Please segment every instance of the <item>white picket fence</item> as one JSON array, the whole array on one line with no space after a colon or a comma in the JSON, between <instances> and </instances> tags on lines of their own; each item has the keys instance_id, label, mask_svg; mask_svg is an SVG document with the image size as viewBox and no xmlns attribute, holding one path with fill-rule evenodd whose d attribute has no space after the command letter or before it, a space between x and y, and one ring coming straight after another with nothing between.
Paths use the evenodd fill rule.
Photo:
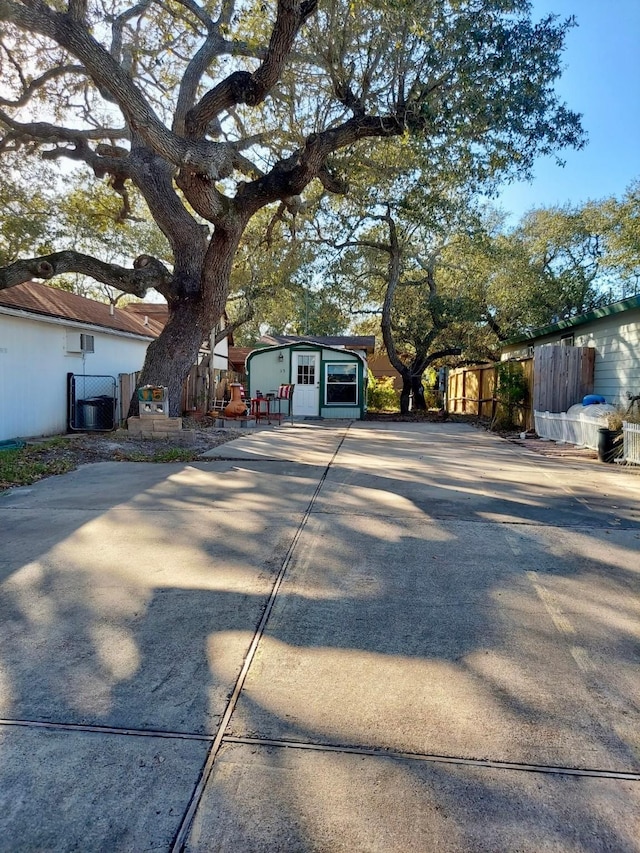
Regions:
<instances>
[{"instance_id":1,"label":"white picket fence","mask_svg":"<svg viewBox=\"0 0 640 853\"><path fill-rule=\"evenodd\" d=\"M606 421L585 420L565 413L555 413L534 411L535 432L542 438L573 444L598 450L598 429L606 425ZM622 461L629 463L640 464L640 424L623 422L623 452Z\"/></svg>"},{"instance_id":2,"label":"white picket fence","mask_svg":"<svg viewBox=\"0 0 640 853\"><path fill-rule=\"evenodd\" d=\"M636 423L623 422L623 458L625 462L640 464L640 424Z\"/></svg>"},{"instance_id":3,"label":"white picket fence","mask_svg":"<svg viewBox=\"0 0 640 853\"><path fill-rule=\"evenodd\" d=\"M534 411L535 432L542 438L583 446L596 450L598 446L598 429L606 423L595 421L588 421L572 416L567 413L555 413Z\"/></svg>"}]
</instances>

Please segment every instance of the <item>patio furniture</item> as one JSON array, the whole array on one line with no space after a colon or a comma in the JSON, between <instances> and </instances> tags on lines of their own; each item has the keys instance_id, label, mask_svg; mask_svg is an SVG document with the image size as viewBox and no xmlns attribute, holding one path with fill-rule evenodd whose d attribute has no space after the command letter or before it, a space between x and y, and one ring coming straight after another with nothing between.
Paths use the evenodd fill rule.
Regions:
<instances>
[{"instance_id":1,"label":"patio furniture","mask_svg":"<svg viewBox=\"0 0 640 853\"><path fill-rule=\"evenodd\" d=\"M291 384L281 384L274 398L271 402L271 417L277 418L281 423L287 416L293 424L293 414L292 403L295 385ZM283 412L283 406L286 402L286 410ZM277 403L277 412L275 407Z\"/></svg>"}]
</instances>

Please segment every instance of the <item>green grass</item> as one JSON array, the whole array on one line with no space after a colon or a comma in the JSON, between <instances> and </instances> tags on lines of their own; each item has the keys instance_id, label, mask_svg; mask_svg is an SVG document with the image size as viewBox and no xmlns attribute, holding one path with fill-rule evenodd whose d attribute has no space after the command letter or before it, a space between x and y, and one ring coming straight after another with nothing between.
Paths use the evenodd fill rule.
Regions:
<instances>
[{"instance_id":1,"label":"green grass","mask_svg":"<svg viewBox=\"0 0 640 853\"><path fill-rule=\"evenodd\" d=\"M65 473L72 470L75 466L72 460L63 457L51 458L46 458L52 449L63 443L64 439L54 439L35 446L28 446L21 449L0 451L0 491L16 486L28 485L48 476Z\"/></svg>"},{"instance_id":2,"label":"green grass","mask_svg":"<svg viewBox=\"0 0 640 853\"><path fill-rule=\"evenodd\" d=\"M33 445L28 445L20 449L0 450L0 493L13 487L29 485L49 476L66 473L77 467L73 444L66 437L58 437ZM115 451L112 457L114 461L125 461L158 463L187 462L196 461L199 457L199 451L183 447L172 448L159 450L152 454L139 452L132 448L130 452L125 448Z\"/></svg>"}]
</instances>

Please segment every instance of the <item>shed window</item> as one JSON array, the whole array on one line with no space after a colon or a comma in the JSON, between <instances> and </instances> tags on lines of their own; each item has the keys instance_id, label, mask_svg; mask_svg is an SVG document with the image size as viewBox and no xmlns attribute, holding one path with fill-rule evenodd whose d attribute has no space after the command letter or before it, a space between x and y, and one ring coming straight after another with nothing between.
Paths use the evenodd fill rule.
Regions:
<instances>
[{"instance_id":1,"label":"shed window","mask_svg":"<svg viewBox=\"0 0 640 853\"><path fill-rule=\"evenodd\" d=\"M357 365L353 363L335 363L327 365L325 394L326 404L358 405Z\"/></svg>"}]
</instances>

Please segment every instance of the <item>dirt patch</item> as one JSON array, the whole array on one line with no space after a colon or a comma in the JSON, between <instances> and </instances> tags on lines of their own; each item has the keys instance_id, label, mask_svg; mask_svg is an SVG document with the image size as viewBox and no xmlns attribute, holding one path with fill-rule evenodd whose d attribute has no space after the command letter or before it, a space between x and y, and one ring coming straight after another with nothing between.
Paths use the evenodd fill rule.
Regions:
<instances>
[{"instance_id":1,"label":"dirt patch","mask_svg":"<svg viewBox=\"0 0 640 853\"><path fill-rule=\"evenodd\" d=\"M554 441L537 438L529 437L523 440L516 436L506 435L507 440L532 452L551 458L560 458L580 460L592 460L597 461L598 457L597 452L589 448L566 444L558 443Z\"/></svg>"},{"instance_id":2,"label":"dirt patch","mask_svg":"<svg viewBox=\"0 0 640 853\"><path fill-rule=\"evenodd\" d=\"M371 421L421 423L426 422L440 423L444 421L455 422L465 422L470 421L469 416L461 416L451 413L447 413L441 410L429 410L423 411L410 412L404 415L397 412L366 412L364 420Z\"/></svg>"},{"instance_id":3,"label":"dirt patch","mask_svg":"<svg viewBox=\"0 0 640 853\"><path fill-rule=\"evenodd\" d=\"M47 439L28 443L29 447L37 448L39 461L45 463L60 460L67 460L75 466L82 464L105 461L143 461L162 462L195 460L204 452L246 434L241 429L227 429L215 428L215 419L207 418L200 420L183 417L183 430L169 439L142 439L130 436L127 430L120 429L110 433L78 433L60 437L52 441Z\"/></svg>"}]
</instances>

